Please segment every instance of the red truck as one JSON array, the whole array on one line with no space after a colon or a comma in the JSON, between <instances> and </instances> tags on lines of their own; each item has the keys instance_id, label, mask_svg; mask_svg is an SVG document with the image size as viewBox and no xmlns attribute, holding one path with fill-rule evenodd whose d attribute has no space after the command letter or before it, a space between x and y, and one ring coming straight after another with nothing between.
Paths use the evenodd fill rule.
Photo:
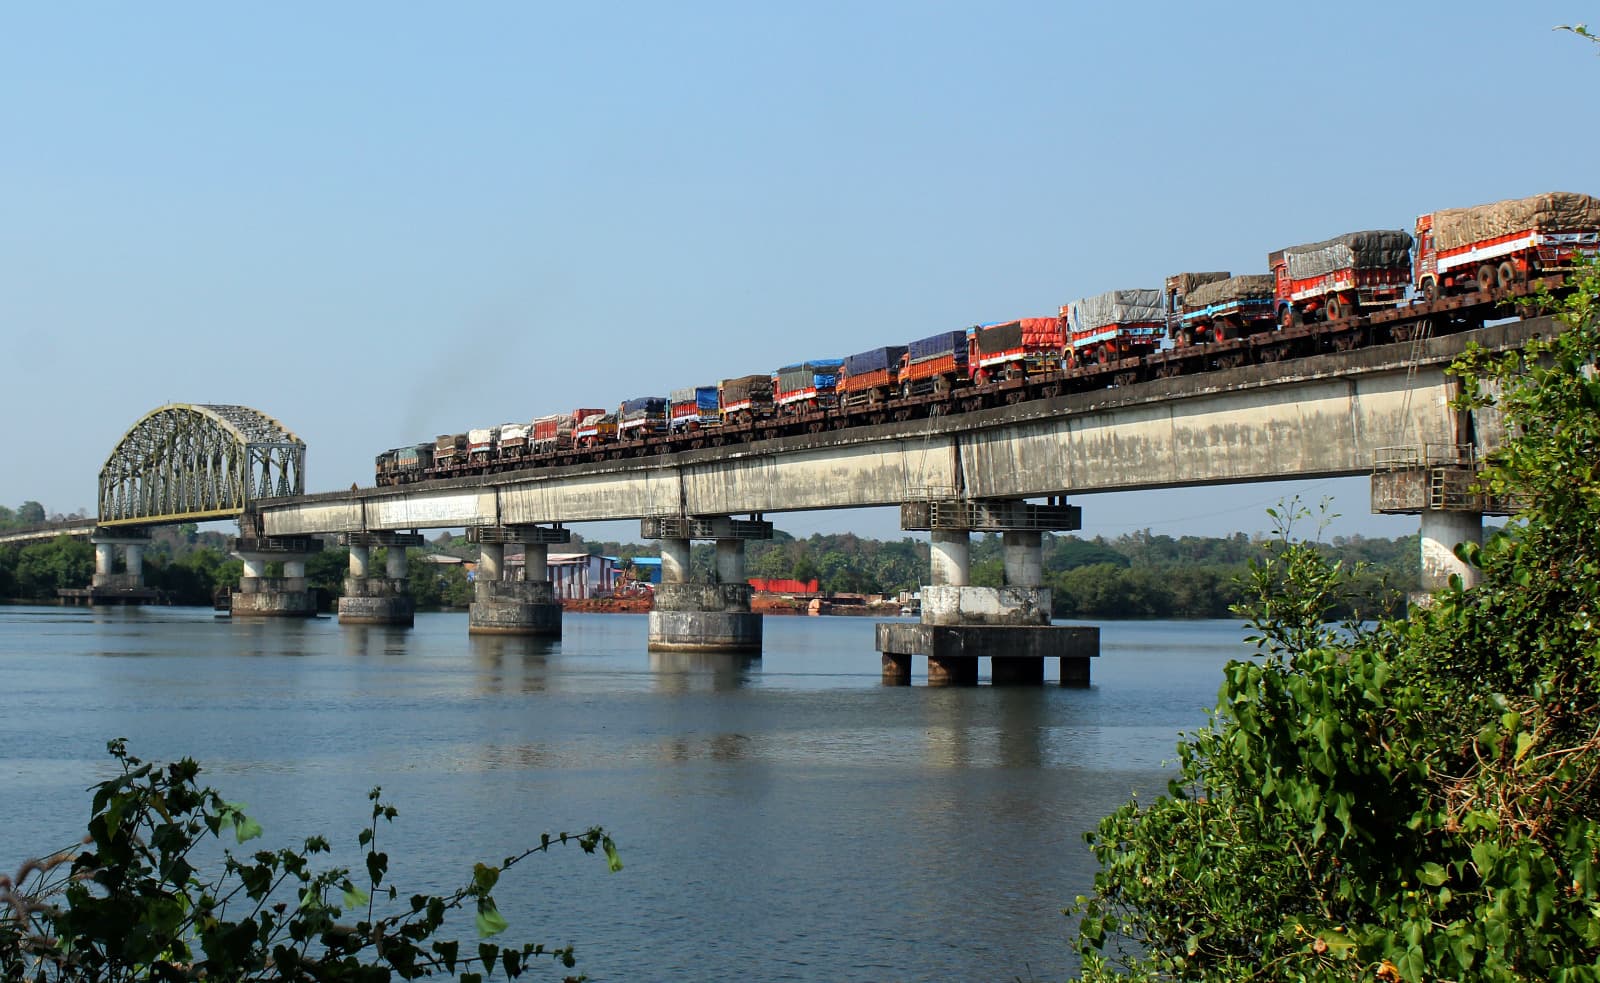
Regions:
<instances>
[{"instance_id":1,"label":"red truck","mask_svg":"<svg viewBox=\"0 0 1600 983\"><path fill-rule=\"evenodd\" d=\"M1068 345L1065 307L1060 316L1022 318L1010 321L978 326L969 333L968 367L974 384L982 385L994 380L1011 379L1059 371Z\"/></svg>"},{"instance_id":2,"label":"red truck","mask_svg":"<svg viewBox=\"0 0 1600 983\"><path fill-rule=\"evenodd\" d=\"M1415 227L1417 243L1416 286L1420 294L1429 300L1454 293L1507 287L1541 274L1571 269L1576 257L1600 252L1600 200L1585 194L1555 192L1466 208L1445 209L1419 216Z\"/></svg>"},{"instance_id":3,"label":"red truck","mask_svg":"<svg viewBox=\"0 0 1600 983\"><path fill-rule=\"evenodd\" d=\"M1278 323L1284 327L1317 320L1336 320L1360 315L1366 308L1397 305L1404 298L1411 279L1411 236L1402 230L1375 230L1344 234L1328 240L1290 247L1269 253L1268 263L1275 281L1274 300Z\"/></svg>"}]
</instances>

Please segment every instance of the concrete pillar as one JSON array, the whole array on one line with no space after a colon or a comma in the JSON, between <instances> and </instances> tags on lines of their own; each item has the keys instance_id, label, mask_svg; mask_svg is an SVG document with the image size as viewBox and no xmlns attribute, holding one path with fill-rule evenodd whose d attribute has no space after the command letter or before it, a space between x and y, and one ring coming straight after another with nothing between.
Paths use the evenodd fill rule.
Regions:
<instances>
[{"instance_id":1,"label":"concrete pillar","mask_svg":"<svg viewBox=\"0 0 1600 983\"><path fill-rule=\"evenodd\" d=\"M129 543L124 546L125 565L127 574L134 579L134 583L142 586L142 565L143 545Z\"/></svg>"},{"instance_id":2,"label":"concrete pillar","mask_svg":"<svg viewBox=\"0 0 1600 983\"><path fill-rule=\"evenodd\" d=\"M237 618L313 617L316 613L316 592L306 589L304 578L306 554L266 553L252 550L236 552L244 567L239 590L230 595L230 613ZM274 559L282 560L285 570L285 577L272 578L266 576L267 564Z\"/></svg>"},{"instance_id":3,"label":"concrete pillar","mask_svg":"<svg viewBox=\"0 0 1600 983\"><path fill-rule=\"evenodd\" d=\"M1034 531L1007 531L1002 533L1004 565L1004 581L1007 586L1036 587L1043 585L1042 546L1042 533Z\"/></svg>"},{"instance_id":4,"label":"concrete pillar","mask_svg":"<svg viewBox=\"0 0 1600 983\"><path fill-rule=\"evenodd\" d=\"M716 562L717 582L723 584L742 584L747 583L744 541L737 539L718 539L716 543Z\"/></svg>"},{"instance_id":5,"label":"concrete pillar","mask_svg":"<svg viewBox=\"0 0 1600 983\"><path fill-rule=\"evenodd\" d=\"M344 592L337 605L340 624L357 625L387 625L410 626L414 623L414 603L408 592L406 544L420 542L420 536L387 531L348 533L345 540L349 548L349 570L344 582ZM371 548L380 544L388 550L384 576L373 576Z\"/></svg>"},{"instance_id":6,"label":"concrete pillar","mask_svg":"<svg viewBox=\"0 0 1600 983\"><path fill-rule=\"evenodd\" d=\"M475 582L495 582L503 579L504 545L485 543L480 545L480 556L475 578Z\"/></svg>"},{"instance_id":7,"label":"concrete pillar","mask_svg":"<svg viewBox=\"0 0 1600 983\"><path fill-rule=\"evenodd\" d=\"M882 656L882 681L884 685L910 685L912 654L884 652Z\"/></svg>"},{"instance_id":8,"label":"concrete pillar","mask_svg":"<svg viewBox=\"0 0 1600 983\"><path fill-rule=\"evenodd\" d=\"M974 656L938 656L930 655L928 659L929 686L975 686L978 681L978 658Z\"/></svg>"},{"instance_id":9,"label":"concrete pillar","mask_svg":"<svg viewBox=\"0 0 1600 983\"><path fill-rule=\"evenodd\" d=\"M969 583L970 571L970 534L964 530L942 530L936 529L931 531L931 550L932 584L938 586L965 586Z\"/></svg>"},{"instance_id":10,"label":"concrete pillar","mask_svg":"<svg viewBox=\"0 0 1600 983\"><path fill-rule=\"evenodd\" d=\"M397 546L388 547L386 559L386 576L392 580L405 580L408 575L407 553L405 548Z\"/></svg>"},{"instance_id":11,"label":"concrete pillar","mask_svg":"<svg viewBox=\"0 0 1600 983\"><path fill-rule=\"evenodd\" d=\"M501 580L504 545L481 542L479 571L474 584L474 600L469 609L468 630L471 635L505 635L559 637L562 632L562 607L548 575L548 546L544 544L524 544L524 580Z\"/></svg>"},{"instance_id":12,"label":"concrete pillar","mask_svg":"<svg viewBox=\"0 0 1600 983\"><path fill-rule=\"evenodd\" d=\"M1447 587L1451 576L1459 576L1464 587L1475 587L1479 580L1479 571L1458 559L1454 552L1456 546L1467 542L1482 544L1482 517L1480 513L1430 510L1421 512L1420 535L1422 591L1430 592Z\"/></svg>"},{"instance_id":13,"label":"concrete pillar","mask_svg":"<svg viewBox=\"0 0 1600 983\"><path fill-rule=\"evenodd\" d=\"M662 573L662 584L674 584L687 583L690 578L690 568L691 546L689 539L661 539Z\"/></svg>"},{"instance_id":14,"label":"concrete pillar","mask_svg":"<svg viewBox=\"0 0 1600 983\"><path fill-rule=\"evenodd\" d=\"M549 546L542 544L524 544L524 578L529 581L548 582L550 578L548 567Z\"/></svg>"},{"instance_id":15,"label":"concrete pillar","mask_svg":"<svg viewBox=\"0 0 1600 983\"><path fill-rule=\"evenodd\" d=\"M115 569L115 544L103 542L95 544L95 578L108 577L114 575Z\"/></svg>"},{"instance_id":16,"label":"concrete pillar","mask_svg":"<svg viewBox=\"0 0 1600 983\"><path fill-rule=\"evenodd\" d=\"M370 548L366 546L350 546L349 551L349 576L353 578L365 578L369 576L370 560Z\"/></svg>"}]
</instances>

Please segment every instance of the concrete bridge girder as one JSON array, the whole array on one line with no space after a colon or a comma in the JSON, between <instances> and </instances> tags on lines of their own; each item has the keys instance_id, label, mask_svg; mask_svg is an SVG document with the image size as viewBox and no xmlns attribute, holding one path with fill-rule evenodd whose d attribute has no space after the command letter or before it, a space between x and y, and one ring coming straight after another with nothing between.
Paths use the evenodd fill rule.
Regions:
<instances>
[{"instance_id":1,"label":"concrete bridge girder","mask_svg":"<svg viewBox=\"0 0 1600 983\"><path fill-rule=\"evenodd\" d=\"M267 535L341 532L366 528L436 528L461 525L603 521L672 513L719 515L895 505L921 497L931 488L963 488L971 498L1027 498L1047 495L1369 473L1376 449L1400 442L1450 442L1456 430L1447 407L1454 383L1434 368L1407 381L1404 374L1313 381L1288 390L1209 393L1178 401L1091 411L1031 416L994 410L958 429L918 436L890 433L810 448L758 447L706 461L701 451L675 463L614 470L564 468L495 477L500 483L473 489L421 486L370 493L346 501L261 506Z\"/></svg>"},{"instance_id":2,"label":"concrete bridge girder","mask_svg":"<svg viewBox=\"0 0 1600 983\"><path fill-rule=\"evenodd\" d=\"M1470 339L1494 350L1515 347L1528 337L1556 330L1545 318L1427 340L1145 383L931 419L702 449L644 461L621 460L262 503L266 534L291 535L382 528L434 528L483 524L537 524L642 518L661 514L722 515L893 505L934 495L932 488L971 498L1016 498L1371 473L1375 451L1387 446L1458 442L1466 432L1481 454L1496 445L1499 428L1492 416L1479 415L1469 433L1448 404L1457 384L1443 370Z\"/></svg>"}]
</instances>

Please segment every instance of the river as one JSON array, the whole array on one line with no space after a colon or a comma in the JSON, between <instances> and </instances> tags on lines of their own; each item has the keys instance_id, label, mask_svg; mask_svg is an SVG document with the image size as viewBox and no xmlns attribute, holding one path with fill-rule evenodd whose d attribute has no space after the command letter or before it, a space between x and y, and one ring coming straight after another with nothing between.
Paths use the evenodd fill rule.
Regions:
<instances>
[{"instance_id":1,"label":"river","mask_svg":"<svg viewBox=\"0 0 1600 983\"><path fill-rule=\"evenodd\" d=\"M89 814L86 787L112 773L104 742L120 735L146 760L197 757L207 780L262 821L266 846L291 845L315 831L335 841L341 861L359 866L355 843L373 784L400 810L396 824L379 831L402 896L464 884L475 860L496 862L552 831L602 824L615 836L625 868L616 874L574 849L535 859L506 875L496 893L512 925L504 940L576 943L579 970L596 980L1060 980L1077 966L1060 909L1091 886L1094 866L1081 835L1132 792L1162 792L1178 732L1203 725L1225 661L1245 654L1238 622L1105 623L1092 688L929 688L920 658L910 687L881 686L871 619L767 617L764 656L744 661L647 654L644 616L567 614L560 642L468 637L464 614L418 614L415 629L341 627L334 621L232 622L201 609L0 608L0 869L76 841ZM557 969L540 967L532 978L561 978Z\"/></svg>"}]
</instances>

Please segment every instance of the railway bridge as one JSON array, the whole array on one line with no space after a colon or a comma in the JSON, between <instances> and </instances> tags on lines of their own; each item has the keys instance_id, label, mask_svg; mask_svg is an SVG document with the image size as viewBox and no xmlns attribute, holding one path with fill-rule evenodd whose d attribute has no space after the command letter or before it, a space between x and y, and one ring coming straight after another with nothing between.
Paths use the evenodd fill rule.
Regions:
<instances>
[{"instance_id":1,"label":"railway bridge","mask_svg":"<svg viewBox=\"0 0 1600 983\"><path fill-rule=\"evenodd\" d=\"M664 578L648 628L651 648L760 651L760 617L750 612L743 543L772 534L766 515L788 511L899 505L904 528L930 531L933 559L922 624L879 633L887 675L903 676L910 651L937 656L930 666L958 682L977 664L972 653L1076 654L1082 641L1048 631L1049 593L1042 585L1041 532L1080 529L1082 512L1066 498L1082 493L1370 474L1374 510L1420 515L1424 589L1472 572L1454 559L1456 544L1481 539L1481 515L1505 509L1471 490L1478 463L1500 443L1505 430L1494 411L1461 412L1451 406L1459 384L1445 369L1470 341L1500 351L1561 328L1550 318L1534 317L1433 337L1422 331L1405 341L910 419L651 455L320 494L303 491L304 445L269 417L242 407L185 406L156 409L129 432L102 470L97 546L151 524L238 516L245 575L232 607L236 615L308 614L303 561L331 535L351 550L341 622L410 622L404 546L418 544L423 529L465 527L483 552L471 631L558 634L560 611L548 582L500 580L505 546L522 544L532 571L550 545L566 541L568 522L638 518L643 536L661 540ZM999 531L1004 536L1006 587L984 589L969 585L968 540L972 531ZM715 583L691 583L687 560L692 539L716 541ZM371 570L371 548L390 547L384 571ZM1031 679L1033 669L1007 666L1004 676ZM271 560L283 563L283 577L266 577ZM1088 663L1072 654L1074 675Z\"/></svg>"}]
</instances>

